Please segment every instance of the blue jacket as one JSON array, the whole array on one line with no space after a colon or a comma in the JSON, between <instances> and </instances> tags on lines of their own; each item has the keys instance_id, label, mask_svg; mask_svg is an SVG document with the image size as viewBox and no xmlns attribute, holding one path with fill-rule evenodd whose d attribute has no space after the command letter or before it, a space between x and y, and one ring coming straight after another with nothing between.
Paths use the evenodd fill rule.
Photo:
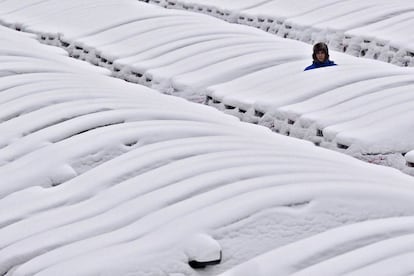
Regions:
<instances>
[{"instance_id":1,"label":"blue jacket","mask_svg":"<svg viewBox=\"0 0 414 276\"><path fill-rule=\"evenodd\" d=\"M334 66L338 65L336 64L332 61L328 60L327 61L320 63L322 62L318 62L314 61L313 64L305 68L304 71L309 70L315 69L323 67Z\"/></svg>"}]
</instances>

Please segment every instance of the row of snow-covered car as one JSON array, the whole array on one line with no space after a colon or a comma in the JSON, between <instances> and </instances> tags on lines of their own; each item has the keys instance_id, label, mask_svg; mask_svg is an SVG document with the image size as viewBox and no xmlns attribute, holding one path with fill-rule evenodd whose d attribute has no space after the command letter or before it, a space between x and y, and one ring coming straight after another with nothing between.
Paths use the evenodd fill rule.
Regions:
<instances>
[{"instance_id":1,"label":"row of snow-covered car","mask_svg":"<svg viewBox=\"0 0 414 276\"><path fill-rule=\"evenodd\" d=\"M412 111L413 99L411 91L413 83L413 70L367 59L359 59L331 51L331 58L340 66L303 73L303 68L310 63L311 46L290 40L282 39L259 30L225 22L209 16L177 10L164 9L137 1L124 0L116 5L105 1L94 3L75 1L59 6L52 6L53 1L35 2L27 9L25 3L8 1L1 3L2 10L6 11L0 18L3 24L12 28L37 34L42 42L64 48L72 56L109 69L113 76L151 87L159 91L215 106L246 121L264 125L277 132L309 140L319 145L347 153L369 162L391 166L413 175L414 168ZM108 17L107 14L123 14L122 18L117 16ZM92 5L94 14L87 14Z\"/></svg>"},{"instance_id":2,"label":"row of snow-covered car","mask_svg":"<svg viewBox=\"0 0 414 276\"><path fill-rule=\"evenodd\" d=\"M163 95L149 88L110 77L111 71L70 58L63 49L40 44L34 35L0 27L0 36L4 38L0 46L0 246L0 274L11 275L181 275L287 275L295 273L302 275L340 274L344 272L404 275L411 270L413 198L413 178L394 169L371 165L348 156L315 146L311 143L278 135L266 128L242 122L213 108L189 102L180 98Z\"/></svg>"},{"instance_id":3,"label":"row of snow-covered car","mask_svg":"<svg viewBox=\"0 0 414 276\"><path fill-rule=\"evenodd\" d=\"M387 0L375 1L337 1L331 0L303 2L299 0L289 1L272 0L268 1L253 0L239 1L195 0L139 0L168 8L203 13L231 22L255 27L276 35L286 38L298 40L312 44L321 41L327 42L334 50L360 57L366 57L392 63L401 66L414 66L414 52L413 37L411 33L411 27L414 21L413 2L408 0L403 0L391 2Z\"/></svg>"}]
</instances>

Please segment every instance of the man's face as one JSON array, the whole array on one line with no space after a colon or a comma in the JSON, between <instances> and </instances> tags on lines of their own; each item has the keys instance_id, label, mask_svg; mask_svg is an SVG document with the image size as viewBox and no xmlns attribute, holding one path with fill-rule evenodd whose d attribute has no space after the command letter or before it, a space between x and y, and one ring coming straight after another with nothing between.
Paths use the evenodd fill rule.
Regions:
<instances>
[{"instance_id":1,"label":"man's face","mask_svg":"<svg viewBox=\"0 0 414 276\"><path fill-rule=\"evenodd\" d=\"M324 62L326 57L326 55L324 51L317 51L316 54L316 59L320 62Z\"/></svg>"}]
</instances>

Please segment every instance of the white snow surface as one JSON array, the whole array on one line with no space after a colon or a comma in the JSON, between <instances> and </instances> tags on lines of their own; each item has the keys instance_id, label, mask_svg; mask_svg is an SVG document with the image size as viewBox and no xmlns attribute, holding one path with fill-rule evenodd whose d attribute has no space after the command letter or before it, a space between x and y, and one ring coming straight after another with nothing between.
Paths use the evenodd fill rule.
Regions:
<instances>
[{"instance_id":1,"label":"white snow surface","mask_svg":"<svg viewBox=\"0 0 414 276\"><path fill-rule=\"evenodd\" d=\"M376 59L402 66L414 66L414 38L412 30L414 19L414 2L409 0L399 0L395 1L383 0L368 0L364 1L352 0L345 1L331 0L292 0L288 1L280 0L257 0L235 1L201 0L144 0L167 8L179 9L208 14L230 22L256 27L279 36L312 44L321 41L327 42L332 49L356 56Z\"/></svg>"},{"instance_id":2,"label":"white snow surface","mask_svg":"<svg viewBox=\"0 0 414 276\"><path fill-rule=\"evenodd\" d=\"M240 122L237 118L222 113L210 107L189 102L180 98L163 95L150 88L109 77L113 70L93 66L69 57L63 49L39 44L33 35L0 27L0 135L0 275L147 275L158 276L175 275L344 275L406 275L412 271L412 245L414 205L413 178L394 169L369 164L348 156L316 146L310 142L279 135L264 127ZM6 0L1 2L2 18L19 14L22 29L35 25L50 30L43 32L32 30L47 40L65 39L62 31L68 31L76 40L78 34L99 35L94 31L104 23L92 21L83 28L68 24L57 10L83 12L75 5L91 3L82 1L60 2L39 0L38 14L30 10L38 5ZM330 74L322 88L328 89L339 70L349 71L373 68L373 79L379 75L392 79L391 83L410 85L410 69L359 60L356 65L340 66L326 70ZM207 258L216 257L218 249L222 251L222 263L196 271L187 264L190 259L199 256ZM393 90L395 86L383 84L378 93L391 89L401 103L401 112L394 118L401 119L411 111L403 87ZM120 0L118 5L106 6L133 15L133 7L148 7L138 3L124 6ZM303 75L302 71L290 65L297 63L303 68L305 61L300 59L282 66ZM54 16L59 24L44 23L44 9ZM107 1L94 1L93 8L105 10ZM120 18L109 17L105 24L118 26ZM288 45L309 48L301 44L281 41L280 50ZM242 36L262 36L258 30L249 30ZM351 74L342 80L344 84L356 76ZM383 116L392 118L393 110L389 109ZM413 153L409 152L406 160L413 160ZM233 26L242 33L244 26ZM343 65L350 58L343 56ZM153 7L154 12L164 12Z\"/></svg>"},{"instance_id":3,"label":"white snow surface","mask_svg":"<svg viewBox=\"0 0 414 276\"><path fill-rule=\"evenodd\" d=\"M318 145L343 152L369 162L394 167L414 176L411 153L414 149L413 96L414 68L403 68L371 60L357 58L331 51L331 57L339 66L303 72L303 68L310 63L311 47L303 43L280 38L256 29L223 21L210 16L178 10L171 10L133 0L122 0L115 4L110 0L61 2L54 0L39 1L31 0L27 2L9 1L0 2L0 20L6 26L37 34L42 42L63 47L72 56L109 69L113 76L148 86L164 93L180 96L198 102L205 102L240 118L245 121L264 125L279 133L309 140ZM299 6L306 10L317 4L330 9L339 3L309 1L309 5ZM261 7L258 3L251 1L240 1L235 7ZM349 0L342 10L361 8L361 4ZM400 8L406 1L396 1L395 8ZM374 7L368 3L365 10L369 14ZM122 16L108 16L111 14L122 14ZM277 2L267 1L269 5ZM295 6L286 5L291 9Z\"/></svg>"}]
</instances>

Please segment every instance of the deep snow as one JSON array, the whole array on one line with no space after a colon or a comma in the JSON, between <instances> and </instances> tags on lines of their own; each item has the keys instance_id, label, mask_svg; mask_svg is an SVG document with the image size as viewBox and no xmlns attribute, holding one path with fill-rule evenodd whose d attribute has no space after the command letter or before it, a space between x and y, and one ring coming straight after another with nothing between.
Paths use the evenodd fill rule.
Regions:
<instances>
[{"instance_id":1,"label":"deep snow","mask_svg":"<svg viewBox=\"0 0 414 276\"><path fill-rule=\"evenodd\" d=\"M303 72L303 68L310 63L311 47L303 43L279 38L259 30L225 22L209 16L184 11L163 9L156 6L130 0L119 1L116 5L109 1L74 1L57 5L53 0L37 2L33 0L33 5L26 7L24 3L9 1L0 3L1 10L8 11L0 16L0 21L9 27L37 34L42 42L60 46L68 51L72 57L79 58L109 69L113 76L148 86L165 93L184 97L197 102L205 102L249 122L262 124L279 133L309 140L318 145L346 153L369 162L394 167L412 175L414 174L411 152L414 148L412 111L413 99L411 91L414 78L413 68L403 68L371 60L359 59L331 51L331 58L341 66ZM367 7L364 14L376 8L366 2ZM398 10L406 2L400 1L394 5ZM254 1L239 2L252 7ZM310 9L316 2L310 2L304 9ZM358 8L350 4L343 10ZM325 6L332 9L337 4ZM122 14L122 16L108 16L111 14Z\"/></svg>"},{"instance_id":2,"label":"deep snow","mask_svg":"<svg viewBox=\"0 0 414 276\"><path fill-rule=\"evenodd\" d=\"M2 42L0 46L0 217L0 271L9 275L219 275L290 275L338 275L345 272L355 275L379 274L405 275L411 271L413 196L413 178L394 169L374 165L316 146L312 143L279 135L261 126L243 123L210 107L163 95L150 88L109 77L114 71L92 66L67 56L66 52L58 48L39 44L33 35L0 27ZM396 103L403 101L409 105L404 88L410 88L410 70L368 61L359 61L355 68L375 68L374 79L383 72L378 94L360 92L365 96L380 99L391 88ZM64 3L44 1L38 12L46 10L63 24L45 24L43 16L27 7L19 20L31 17L31 23L19 25L24 29L33 24L49 28L70 28L57 11ZM193 270L187 263L194 258L216 258L218 249L223 252L222 263L203 270ZM92 7L107 10L106 1L94 1ZM95 22L81 32L89 33L103 22ZM301 106L305 111L314 110L321 102ZM120 10L132 16L134 4L124 7ZM247 35L261 37L259 30L249 30ZM334 89L332 93L318 96L338 99ZM80 31L74 24L70 34L76 36ZM346 61L348 57L344 56L341 70L347 70ZM304 73L287 63L292 72ZM4 1L0 4L17 5L15 1ZM295 63L302 69L306 59ZM379 101L372 105L372 110L383 101ZM363 75L360 83L369 82ZM359 104L367 105L363 96ZM405 158L414 158L411 151ZM288 44L280 43L281 50ZM345 84L352 75L342 80ZM66 3L76 7L77 2Z\"/></svg>"}]
</instances>

